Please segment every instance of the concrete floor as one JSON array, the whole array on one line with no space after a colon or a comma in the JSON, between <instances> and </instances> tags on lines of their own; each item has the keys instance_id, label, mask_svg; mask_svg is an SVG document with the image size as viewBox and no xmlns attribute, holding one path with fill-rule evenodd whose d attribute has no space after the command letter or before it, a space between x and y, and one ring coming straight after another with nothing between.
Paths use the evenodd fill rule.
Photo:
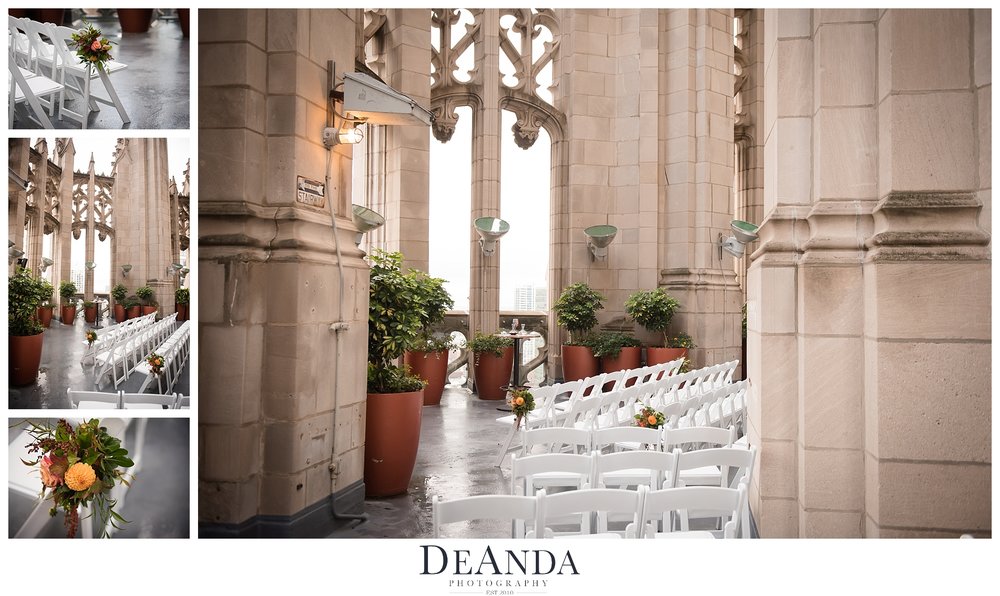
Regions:
<instances>
[{"instance_id":1,"label":"concrete floor","mask_svg":"<svg viewBox=\"0 0 1000 596\"><path fill-rule=\"evenodd\" d=\"M88 129L130 129L145 130L190 129L190 69L189 40L184 38L177 20L158 19L147 33L122 35L118 19L113 16L87 20L114 43L112 56L128 67L111 75L111 80L131 121L125 125L114 106L98 104L101 110L89 113ZM15 113L14 129L36 129L41 127L27 116L26 106L21 105ZM55 129L81 129L80 123L69 119L50 118ZM107 93L100 81L96 79L92 84L92 92L107 99ZM68 106L77 113L81 112L82 100L78 98L68 102ZM75 28L83 26L80 20L70 25Z\"/></svg>"},{"instance_id":2,"label":"concrete floor","mask_svg":"<svg viewBox=\"0 0 1000 596\"><path fill-rule=\"evenodd\" d=\"M496 422L506 404L502 401L483 401L461 388L446 388L440 406L423 407L420 446L408 493L394 497L365 500L365 511L370 516L368 521L340 530L330 537L337 538L424 538L433 536L431 502L434 495L449 498L487 494L510 494L510 458L506 458L501 468L494 467L493 463L501 442L510 428ZM509 523L488 521L448 525L446 537L461 538L509 537Z\"/></svg>"},{"instance_id":3,"label":"concrete floor","mask_svg":"<svg viewBox=\"0 0 1000 596\"><path fill-rule=\"evenodd\" d=\"M115 534L115 538L187 538L190 534L190 512L189 419L148 419L140 466L124 501L115 510L130 522ZM38 501L10 489L8 511L9 533L12 538ZM48 522L40 537L65 537L62 512ZM134 420L126 433L124 444L135 455L134 443L138 424ZM11 419L8 444L20 433L19 419ZM23 445L11 445L10 450L23 448Z\"/></svg>"},{"instance_id":4,"label":"concrete floor","mask_svg":"<svg viewBox=\"0 0 1000 596\"><path fill-rule=\"evenodd\" d=\"M8 408L13 409L73 409L66 393L67 389L95 391L95 372L89 363L84 366L79 363L86 350L85 334L90 325L84 323L81 310L72 326L64 325L54 318L44 333L42 357L38 380L34 384L22 387L9 387L9 397ZM190 396L190 359L182 370L173 391ZM137 374L132 374L121 388L127 392L137 392L145 377ZM113 383L106 379L99 391L114 391ZM155 386L147 389L147 393L156 391ZM105 321L105 326L114 322Z\"/></svg>"}]
</instances>

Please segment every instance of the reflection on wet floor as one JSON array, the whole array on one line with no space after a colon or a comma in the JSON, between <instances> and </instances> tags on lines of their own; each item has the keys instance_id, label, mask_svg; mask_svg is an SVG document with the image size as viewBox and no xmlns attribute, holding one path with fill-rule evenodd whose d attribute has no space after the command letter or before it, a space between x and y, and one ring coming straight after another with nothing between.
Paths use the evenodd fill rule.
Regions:
<instances>
[{"instance_id":1,"label":"reflection on wet floor","mask_svg":"<svg viewBox=\"0 0 1000 596\"><path fill-rule=\"evenodd\" d=\"M412 538L429 537L433 534L431 504L434 495L449 498L488 494L510 494L510 458L506 458L501 468L494 467L495 456L510 427L495 422L505 409L504 401L482 401L464 389L448 387L445 391L440 406L424 406L422 414L421 439L416 464L407 493L399 496L365 500L365 511L369 516L369 520L335 532L331 538L370 537ZM460 538L509 536L510 528L507 522L486 521L466 524L449 524L445 536Z\"/></svg>"},{"instance_id":2,"label":"reflection on wet floor","mask_svg":"<svg viewBox=\"0 0 1000 596\"><path fill-rule=\"evenodd\" d=\"M112 382L106 378L99 389L95 387L96 373L89 360L82 366L80 362L86 351L85 333L91 326L83 321L82 311L72 326L64 325L54 318L49 328L44 331L42 358L38 379L34 385L9 388L9 409L72 409L72 404L66 394L67 389L86 390L115 391ZM190 396L189 360L182 370L173 391ZM132 374L120 388L127 392L137 392L144 379L142 375ZM104 327L115 323L105 320ZM155 391L155 387L146 391Z\"/></svg>"}]
</instances>

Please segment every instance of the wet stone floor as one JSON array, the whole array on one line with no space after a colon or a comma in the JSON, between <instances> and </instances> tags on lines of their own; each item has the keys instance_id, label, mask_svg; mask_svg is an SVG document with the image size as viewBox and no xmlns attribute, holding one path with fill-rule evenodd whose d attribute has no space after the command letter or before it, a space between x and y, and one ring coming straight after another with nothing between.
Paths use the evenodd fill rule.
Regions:
<instances>
[{"instance_id":1,"label":"wet stone floor","mask_svg":"<svg viewBox=\"0 0 1000 596\"><path fill-rule=\"evenodd\" d=\"M421 438L416 464L407 494L386 498L370 498L365 501L365 512L370 518L363 523L354 522L334 533L333 538L420 538L433 536L431 505L434 495L447 499L486 494L510 494L510 456L505 458L500 469L494 466L496 455L510 428L495 421L509 411L504 401L483 401L463 388L447 387L440 406L424 406L422 413ZM449 524L443 533L445 537L464 538L509 537L509 523L494 521Z\"/></svg>"},{"instance_id":2,"label":"wet stone floor","mask_svg":"<svg viewBox=\"0 0 1000 596\"><path fill-rule=\"evenodd\" d=\"M147 33L122 34L117 17L113 13L109 16L87 20L113 42L112 56L128 67L109 76L130 120L126 125L113 105L98 103L100 110L88 113L88 129L128 129L141 130L188 129L190 125L190 70L189 39L184 39L177 19L156 19ZM20 129L41 128L39 124L27 117L27 108L20 104L15 114L14 127ZM77 120L49 117L55 129L81 129L81 124ZM98 78L92 81L92 93L108 100L108 93ZM67 107L80 114L84 102L78 97L67 102ZM79 28L84 26L82 21L78 20L68 26Z\"/></svg>"},{"instance_id":3,"label":"wet stone floor","mask_svg":"<svg viewBox=\"0 0 1000 596\"><path fill-rule=\"evenodd\" d=\"M88 359L83 365L81 361L87 349L84 333L93 326L84 322L82 309L71 326L64 325L55 317L44 333L41 364L37 380L34 384L21 387L9 387L9 409L72 409L72 404L67 395L67 389L93 391L114 392L114 386L106 374L99 388L95 384L96 374ZM182 371L172 392L190 395L190 357ZM120 388L127 393L137 392L146 376L133 373ZM105 317L102 322L105 327L114 323ZM145 391L156 392L155 383Z\"/></svg>"}]
</instances>

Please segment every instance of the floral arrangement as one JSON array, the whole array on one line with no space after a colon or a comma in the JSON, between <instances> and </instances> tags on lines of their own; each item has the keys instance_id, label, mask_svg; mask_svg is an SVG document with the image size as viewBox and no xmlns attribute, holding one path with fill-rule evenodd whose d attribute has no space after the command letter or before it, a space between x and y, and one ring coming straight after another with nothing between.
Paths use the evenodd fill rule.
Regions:
<instances>
[{"instance_id":1,"label":"floral arrangement","mask_svg":"<svg viewBox=\"0 0 1000 596\"><path fill-rule=\"evenodd\" d=\"M533 396L527 388L518 388L511 391L507 401L516 417L515 425L515 429L519 428L521 420L524 416L534 410L535 404Z\"/></svg>"},{"instance_id":2,"label":"floral arrangement","mask_svg":"<svg viewBox=\"0 0 1000 596\"><path fill-rule=\"evenodd\" d=\"M85 335L87 341L89 346L92 346L95 341L97 340L98 336L95 330L88 330Z\"/></svg>"},{"instance_id":3,"label":"floral arrangement","mask_svg":"<svg viewBox=\"0 0 1000 596\"><path fill-rule=\"evenodd\" d=\"M99 69L103 69L105 63L113 59L110 52L113 43L102 35L100 31L88 23L85 28L79 30L71 36L77 55L82 63L95 66Z\"/></svg>"},{"instance_id":4,"label":"floral arrangement","mask_svg":"<svg viewBox=\"0 0 1000 596\"><path fill-rule=\"evenodd\" d=\"M692 349L696 347L696 346L691 337L687 333L681 332L667 338L667 347L672 348L683 348Z\"/></svg>"},{"instance_id":5,"label":"floral arrangement","mask_svg":"<svg viewBox=\"0 0 1000 596\"><path fill-rule=\"evenodd\" d=\"M154 352L147 356L146 361L150 367L152 374L157 375L161 375L164 362L164 357Z\"/></svg>"},{"instance_id":6,"label":"floral arrangement","mask_svg":"<svg viewBox=\"0 0 1000 596\"><path fill-rule=\"evenodd\" d=\"M120 529L118 522L129 523L113 509L118 502L110 497L110 492L117 482L128 485L123 468L133 467L134 463L128 456L128 451L121 447L121 440L112 436L94 419L81 423L75 429L64 419L60 419L54 428L29 422L30 428L28 432L35 440L27 446L29 453L41 453L35 461L21 461L27 466L39 465L44 497L46 489L54 504L49 514L54 517L60 508L65 511L64 523L69 539L75 536L79 526L79 506L90 505L95 508L105 530L102 537L108 537L106 528L110 520L112 528Z\"/></svg>"},{"instance_id":7,"label":"floral arrangement","mask_svg":"<svg viewBox=\"0 0 1000 596\"><path fill-rule=\"evenodd\" d=\"M636 422L636 426L644 428L650 428L657 429L661 428L665 421L665 417L661 412L657 411L650 407L644 407L640 412L634 416Z\"/></svg>"}]
</instances>

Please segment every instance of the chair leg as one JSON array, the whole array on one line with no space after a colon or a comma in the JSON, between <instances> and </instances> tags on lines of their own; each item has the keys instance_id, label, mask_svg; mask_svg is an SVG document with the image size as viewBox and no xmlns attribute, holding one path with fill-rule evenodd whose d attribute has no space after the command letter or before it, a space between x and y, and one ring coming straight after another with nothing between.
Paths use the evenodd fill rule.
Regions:
<instances>
[{"instance_id":1,"label":"chair leg","mask_svg":"<svg viewBox=\"0 0 1000 596\"><path fill-rule=\"evenodd\" d=\"M517 431L515 428L515 424L511 424L510 429L502 444L494 465L496 467L500 467L503 461L506 456L512 442L513 438Z\"/></svg>"},{"instance_id":2,"label":"chair leg","mask_svg":"<svg viewBox=\"0 0 1000 596\"><path fill-rule=\"evenodd\" d=\"M99 68L98 73L115 107L123 121L123 125L130 123L130 119L123 105L118 96L114 87L111 83L108 74L103 70Z\"/></svg>"}]
</instances>

